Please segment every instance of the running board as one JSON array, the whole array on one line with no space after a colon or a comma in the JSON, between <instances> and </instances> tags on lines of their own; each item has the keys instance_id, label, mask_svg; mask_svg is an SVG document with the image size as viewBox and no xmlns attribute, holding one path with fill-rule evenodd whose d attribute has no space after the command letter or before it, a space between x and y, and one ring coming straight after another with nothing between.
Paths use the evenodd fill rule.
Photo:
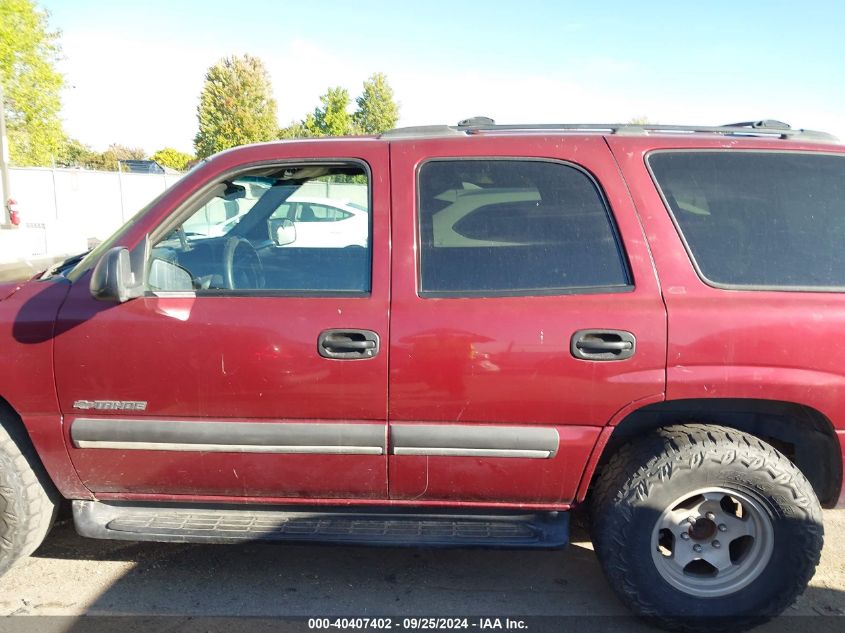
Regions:
<instances>
[{"instance_id":1,"label":"running board","mask_svg":"<svg viewBox=\"0 0 845 633\"><path fill-rule=\"evenodd\" d=\"M523 513L515 512L503 513L438 510L429 514L416 509L387 509L289 507L151 504L74 500L73 513L76 530L82 536L101 539L190 543L231 543L261 541L280 542L308 542L401 546L528 548L555 548L567 544L569 535L569 514L565 512Z\"/></svg>"}]
</instances>

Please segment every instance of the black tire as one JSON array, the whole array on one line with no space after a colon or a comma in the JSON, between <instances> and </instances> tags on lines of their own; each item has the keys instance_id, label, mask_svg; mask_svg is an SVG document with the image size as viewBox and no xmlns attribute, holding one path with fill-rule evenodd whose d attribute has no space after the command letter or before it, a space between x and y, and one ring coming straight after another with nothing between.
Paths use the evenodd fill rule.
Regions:
<instances>
[{"instance_id":1,"label":"black tire","mask_svg":"<svg viewBox=\"0 0 845 633\"><path fill-rule=\"evenodd\" d=\"M798 468L772 446L746 433L715 425L689 424L665 427L620 448L605 465L593 491L591 503L592 537L596 552L610 584L622 601L635 613L664 628L683 631L737 631L757 625L782 612L804 591L818 564L823 541L822 512L812 487ZM674 530L675 518L690 512L684 506L696 507L711 489L708 497L716 500L723 490L747 500L752 508L743 520L740 502L730 496L722 499L725 511L740 513L739 520L747 522L757 512L766 531L760 535L759 558L751 557L757 544L755 537L741 537L745 541L731 542L725 576L747 573L742 583L721 585L726 595L706 595L706 591L683 586L708 587L723 572L699 560L682 567L691 549L668 553L653 546L667 538L671 548L721 548L719 530L729 530L718 514L707 514L713 521L702 521L701 531L693 528L699 523L680 520L681 531L689 524L686 535ZM739 572L744 559L733 560L734 552L746 547L755 566ZM705 555L722 556L726 551L705 550ZM671 530L660 530L666 520L673 526Z\"/></svg>"},{"instance_id":2,"label":"black tire","mask_svg":"<svg viewBox=\"0 0 845 633\"><path fill-rule=\"evenodd\" d=\"M0 574L4 573L16 562L32 553L41 543L53 524L58 504L58 495L46 474L17 416L0 402Z\"/></svg>"}]
</instances>

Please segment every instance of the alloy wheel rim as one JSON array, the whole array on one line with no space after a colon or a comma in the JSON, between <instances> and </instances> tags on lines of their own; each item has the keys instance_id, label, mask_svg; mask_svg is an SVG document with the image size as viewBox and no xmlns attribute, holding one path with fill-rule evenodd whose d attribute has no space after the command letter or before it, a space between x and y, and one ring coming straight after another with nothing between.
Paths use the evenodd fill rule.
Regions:
<instances>
[{"instance_id":1,"label":"alloy wheel rim","mask_svg":"<svg viewBox=\"0 0 845 633\"><path fill-rule=\"evenodd\" d=\"M652 535L652 557L658 573L671 585L683 592L696 597L718 597L737 592L750 584L762 573L771 558L774 542L774 531L771 517L760 501L746 492L719 487L710 487L687 493L668 505L655 524Z\"/></svg>"}]
</instances>

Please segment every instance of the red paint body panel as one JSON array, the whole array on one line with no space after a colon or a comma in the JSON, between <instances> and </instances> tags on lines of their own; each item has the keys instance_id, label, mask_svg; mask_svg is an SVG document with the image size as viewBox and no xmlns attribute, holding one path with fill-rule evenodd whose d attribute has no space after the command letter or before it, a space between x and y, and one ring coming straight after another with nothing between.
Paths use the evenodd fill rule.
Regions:
<instances>
[{"instance_id":1,"label":"red paint body panel","mask_svg":"<svg viewBox=\"0 0 845 633\"><path fill-rule=\"evenodd\" d=\"M13 282L11 283L0 283L0 300L6 299L11 296L15 292L22 287L23 283L21 282Z\"/></svg>"},{"instance_id":2,"label":"red paint body panel","mask_svg":"<svg viewBox=\"0 0 845 633\"><path fill-rule=\"evenodd\" d=\"M86 486L96 491L98 499L105 493L135 493L181 495L216 495L230 498L249 497L385 498L387 493L384 455L279 454L265 453L232 453L72 448L69 433L67 439L71 457Z\"/></svg>"},{"instance_id":3,"label":"red paint body panel","mask_svg":"<svg viewBox=\"0 0 845 633\"><path fill-rule=\"evenodd\" d=\"M292 497L333 499L352 498L386 498L387 490L384 456L273 454L160 452L95 449L71 449L71 455L85 485L96 492L97 498L104 498L102 493L138 493L184 495L215 495L233 500L240 497Z\"/></svg>"},{"instance_id":4,"label":"red paint body panel","mask_svg":"<svg viewBox=\"0 0 845 633\"><path fill-rule=\"evenodd\" d=\"M604 141L599 137L488 137L406 141L393 144L391 151L393 181L393 266L391 315L390 420L397 421L516 423L557 426L600 427L607 424L616 411L634 401L663 393L666 337L665 312L653 267L631 200ZM523 156L569 161L591 172L604 190L630 261L635 287L631 292L530 297L464 298L422 298L417 295L416 171L428 157ZM562 438L559 458L549 465L556 470L539 476L535 460L480 460L390 456L390 497L401 499L469 498L494 500L513 493L544 501L572 501L589 452L579 439L571 443ZM632 331L638 339L635 357L619 362L592 362L575 359L569 352L573 332L591 327ZM510 486L497 473L505 465L515 486ZM571 462L578 463L574 473L567 468ZM423 493L419 482L430 482Z\"/></svg>"},{"instance_id":5,"label":"red paint body panel","mask_svg":"<svg viewBox=\"0 0 845 633\"><path fill-rule=\"evenodd\" d=\"M73 416L75 400L111 399L149 402L142 416L155 419L200 418L258 421L309 420L375 421L387 424L387 349L371 359L347 362L323 358L316 353L319 332L332 328L372 330L388 342L389 260L389 171L387 146L361 140L328 144L291 144L255 147L224 156L182 180L141 222L125 245L131 247L174 209L201 178L215 179L224 170L256 161L316 158L364 159L372 171L372 289L369 297L145 297L117 305L93 300L88 290L88 274L74 284L59 316L55 368L60 408L66 416ZM73 448L71 455L82 479L92 491L261 496L385 497L387 488L386 456L189 453L158 451L122 451Z\"/></svg>"},{"instance_id":6,"label":"red paint body panel","mask_svg":"<svg viewBox=\"0 0 845 633\"><path fill-rule=\"evenodd\" d=\"M68 457L62 436L62 421L57 401L53 371L53 334L57 312L70 287L66 281L31 281L23 284L5 284L2 294L5 298L0 301L0 347L3 355L0 364L0 394L21 417L45 468L61 494L71 498L90 498L90 493L82 484Z\"/></svg>"},{"instance_id":7,"label":"red paint body panel","mask_svg":"<svg viewBox=\"0 0 845 633\"><path fill-rule=\"evenodd\" d=\"M575 501L579 503L585 500L594 474L597 466L602 456L603 452L609 441L614 429L612 426L602 428L597 440L590 454L583 472L575 497Z\"/></svg>"},{"instance_id":8,"label":"red paint body panel","mask_svg":"<svg viewBox=\"0 0 845 633\"><path fill-rule=\"evenodd\" d=\"M148 400L145 416L162 417L309 419L386 419L387 353L384 349L373 359L345 363L318 356L316 342L321 331L330 328L368 328L387 340L387 298L207 297L143 297L117 306L91 299L86 279L74 285L60 314L60 327L66 331L56 340L56 373L60 406L65 415L74 413L73 402L80 399Z\"/></svg>"},{"instance_id":9,"label":"red paint body panel","mask_svg":"<svg viewBox=\"0 0 845 633\"><path fill-rule=\"evenodd\" d=\"M123 493L119 494L103 493L96 496L101 501L122 501L183 503L238 504L254 504L308 506L324 506L401 507L440 508L456 507L501 509L507 510L567 511L573 506L569 504L559 503L484 502L464 501L459 503L449 500L405 500L383 499L314 499L299 497L254 497L250 498L203 495L180 496L176 495Z\"/></svg>"},{"instance_id":10,"label":"red paint body panel","mask_svg":"<svg viewBox=\"0 0 845 633\"><path fill-rule=\"evenodd\" d=\"M813 353L813 341L838 340L845 329L845 294L828 292L805 292L726 290L708 286L697 275L668 212L651 181L645 165L645 157L656 144L649 139L615 137L607 139L630 186L635 203L644 223L659 273L669 317L669 342L667 368L667 399L722 397L759 398L792 401L812 407L826 416L837 430L845 428L845 368L837 354ZM734 140L695 138L659 143L660 148L736 148ZM742 142L742 149L784 149L782 141L748 140ZM845 153L845 147L790 143L789 150L809 150Z\"/></svg>"},{"instance_id":11,"label":"red paint body panel","mask_svg":"<svg viewBox=\"0 0 845 633\"><path fill-rule=\"evenodd\" d=\"M56 315L71 286L67 281L28 282L8 298L0 302L0 339L2 343L2 361L0 365L0 393L22 417L55 414L59 412L52 369L53 337Z\"/></svg>"},{"instance_id":12,"label":"red paint body panel","mask_svg":"<svg viewBox=\"0 0 845 633\"><path fill-rule=\"evenodd\" d=\"M66 498L75 499L92 499L93 495L80 478L78 472L69 457L63 437L62 417L57 414L28 416L23 420L33 444L41 459L44 466L59 492Z\"/></svg>"}]
</instances>

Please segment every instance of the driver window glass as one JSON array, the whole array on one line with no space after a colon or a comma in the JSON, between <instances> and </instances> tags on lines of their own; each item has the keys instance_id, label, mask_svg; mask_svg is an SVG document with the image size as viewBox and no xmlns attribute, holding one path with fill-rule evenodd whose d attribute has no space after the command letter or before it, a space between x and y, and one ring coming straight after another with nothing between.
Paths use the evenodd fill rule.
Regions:
<instances>
[{"instance_id":1,"label":"driver window glass","mask_svg":"<svg viewBox=\"0 0 845 633\"><path fill-rule=\"evenodd\" d=\"M216 196L192 212L182 224L154 245L148 265L147 284L150 291L184 291L192 288L199 294L211 294L292 292L298 294L347 293L368 293L371 285L371 227L369 207L370 198L367 173L359 164L329 165L308 164L255 168L219 184Z\"/></svg>"}]
</instances>

